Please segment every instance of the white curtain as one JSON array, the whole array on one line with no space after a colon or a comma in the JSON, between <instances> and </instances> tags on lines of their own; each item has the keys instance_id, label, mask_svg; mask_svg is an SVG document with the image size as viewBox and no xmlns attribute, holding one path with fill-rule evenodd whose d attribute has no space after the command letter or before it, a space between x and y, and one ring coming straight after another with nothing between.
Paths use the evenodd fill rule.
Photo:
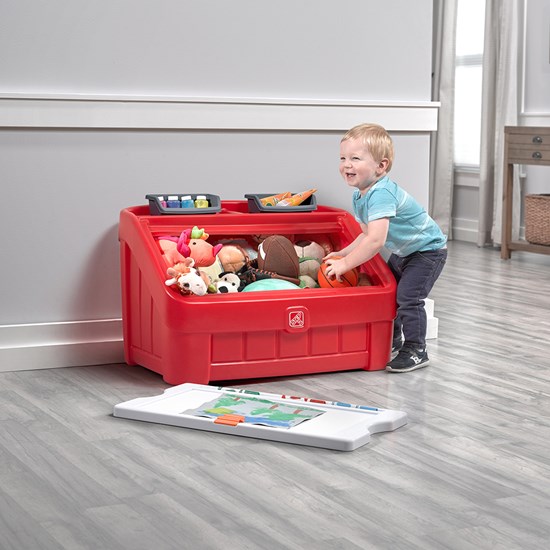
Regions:
<instances>
[{"instance_id":1,"label":"white curtain","mask_svg":"<svg viewBox=\"0 0 550 550\"><path fill-rule=\"evenodd\" d=\"M438 131L432 135L431 143L430 190L430 214L448 236L452 239L452 203L454 179L453 153L454 147L454 100L456 24L457 0L434 0L434 39L433 64L432 100L441 102L441 106L439 110Z\"/></svg>"},{"instance_id":2,"label":"white curtain","mask_svg":"<svg viewBox=\"0 0 550 550\"><path fill-rule=\"evenodd\" d=\"M504 127L518 125L520 76L519 65L519 53L520 27L522 19L518 0L486 0L485 39L484 44L481 142L479 204L478 246L501 243L502 203L504 168ZM512 237L517 240L519 233L519 209L515 208L513 216L512 225ZM519 178L515 169L513 204L519 204Z\"/></svg>"}]
</instances>

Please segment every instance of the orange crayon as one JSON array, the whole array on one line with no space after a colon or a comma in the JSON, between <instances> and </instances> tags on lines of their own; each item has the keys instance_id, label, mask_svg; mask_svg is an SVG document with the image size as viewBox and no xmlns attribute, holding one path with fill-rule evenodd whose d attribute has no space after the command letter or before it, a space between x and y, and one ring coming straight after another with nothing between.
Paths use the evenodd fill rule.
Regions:
<instances>
[{"instance_id":1,"label":"orange crayon","mask_svg":"<svg viewBox=\"0 0 550 550\"><path fill-rule=\"evenodd\" d=\"M278 204L278 206L297 206L301 204L314 193L318 189L309 189L309 190L296 194L282 200Z\"/></svg>"},{"instance_id":2,"label":"orange crayon","mask_svg":"<svg viewBox=\"0 0 550 550\"><path fill-rule=\"evenodd\" d=\"M291 192L285 192L279 194L266 197L262 198L260 198L260 201L263 206L274 206L278 204L281 200L291 197Z\"/></svg>"}]
</instances>

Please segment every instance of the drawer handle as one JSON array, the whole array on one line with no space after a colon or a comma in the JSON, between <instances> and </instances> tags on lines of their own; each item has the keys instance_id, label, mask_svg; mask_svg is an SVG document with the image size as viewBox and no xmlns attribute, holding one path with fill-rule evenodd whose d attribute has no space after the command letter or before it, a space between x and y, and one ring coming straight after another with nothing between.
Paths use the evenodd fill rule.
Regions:
<instances>
[{"instance_id":1,"label":"drawer handle","mask_svg":"<svg viewBox=\"0 0 550 550\"><path fill-rule=\"evenodd\" d=\"M543 140L541 136L534 136L532 140L533 143L539 144L543 143Z\"/></svg>"},{"instance_id":2,"label":"drawer handle","mask_svg":"<svg viewBox=\"0 0 550 550\"><path fill-rule=\"evenodd\" d=\"M535 159L542 159L542 155L541 153L537 151L532 154L532 158Z\"/></svg>"}]
</instances>

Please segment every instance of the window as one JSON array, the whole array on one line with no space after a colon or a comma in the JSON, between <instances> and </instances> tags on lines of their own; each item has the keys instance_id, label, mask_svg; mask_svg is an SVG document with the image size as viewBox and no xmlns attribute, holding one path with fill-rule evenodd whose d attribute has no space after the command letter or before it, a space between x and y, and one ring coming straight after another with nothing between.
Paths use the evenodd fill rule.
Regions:
<instances>
[{"instance_id":1,"label":"window","mask_svg":"<svg viewBox=\"0 0 550 550\"><path fill-rule=\"evenodd\" d=\"M474 169L479 167L480 157L480 148L482 85L482 63L484 34L485 0L458 0L456 39L455 90L454 137L454 161L455 167L465 169Z\"/></svg>"}]
</instances>

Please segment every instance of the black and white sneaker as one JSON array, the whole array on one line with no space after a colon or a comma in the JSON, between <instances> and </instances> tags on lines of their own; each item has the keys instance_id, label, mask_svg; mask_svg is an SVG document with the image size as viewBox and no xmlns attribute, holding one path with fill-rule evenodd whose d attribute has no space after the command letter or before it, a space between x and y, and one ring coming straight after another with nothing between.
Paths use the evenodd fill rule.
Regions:
<instances>
[{"instance_id":1,"label":"black and white sneaker","mask_svg":"<svg viewBox=\"0 0 550 550\"><path fill-rule=\"evenodd\" d=\"M394 338L392 342L391 357L392 360L396 357L399 351L400 351L404 344L402 335L398 337Z\"/></svg>"},{"instance_id":2,"label":"black and white sneaker","mask_svg":"<svg viewBox=\"0 0 550 550\"><path fill-rule=\"evenodd\" d=\"M425 367L429 365L429 358L426 350L418 350L405 344L401 349L395 358L394 358L386 365L386 370L390 372L408 372Z\"/></svg>"}]
</instances>

